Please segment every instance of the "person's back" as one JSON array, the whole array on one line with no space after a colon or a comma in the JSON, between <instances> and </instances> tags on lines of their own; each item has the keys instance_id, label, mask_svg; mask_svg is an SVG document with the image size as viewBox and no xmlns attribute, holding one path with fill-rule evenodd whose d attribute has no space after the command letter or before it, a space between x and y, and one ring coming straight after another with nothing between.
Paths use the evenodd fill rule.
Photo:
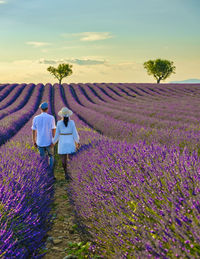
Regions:
<instances>
[{"instance_id":1,"label":"person's back","mask_svg":"<svg viewBox=\"0 0 200 259\"><path fill-rule=\"evenodd\" d=\"M44 158L46 153L48 155L49 159L49 164L52 174L52 175L55 179L54 175L53 170L54 161L53 152L53 148L51 147L52 143L52 140L55 134L56 127L55 124L55 120L53 116L47 113L48 107L48 103L45 102L40 105L41 110L41 114L34 117L32 127L32 137L34 146L38 148L41 157Z\"/></svg>"},{"instance_id":2,"label":"person's back","mask_svg":"<svg viewBox=\"0 0 200 259\"><path fill-rule=\"evenodd\" d=\"M45 112L44 112L39 115L35 117L33 121L33 125L32 129L38 130L37 131L37 142L36 142L38 146L42 147L51 145L52 141L52 125L54 129L54 117L51 115Z\"/></svg>"},{"instance_id":3,"label":"person's back","mask_svg":"<svg viewBox=\"0 0 200 259\"><path fill-rule=\"evenodd\" d=\"M53 139L53 144L55 144L58 140L58 153L61 157L63 168L65 172L65 179L67 180L71 179L67 167L70 156L76 152L76 148L80 147L79 141L79 137L74 121L70 119L70 116L74 113L66 107L63 107L58 113L59 116L63 119L57 122L57 126L55 136Z\"/></svg>"}]
</instances>

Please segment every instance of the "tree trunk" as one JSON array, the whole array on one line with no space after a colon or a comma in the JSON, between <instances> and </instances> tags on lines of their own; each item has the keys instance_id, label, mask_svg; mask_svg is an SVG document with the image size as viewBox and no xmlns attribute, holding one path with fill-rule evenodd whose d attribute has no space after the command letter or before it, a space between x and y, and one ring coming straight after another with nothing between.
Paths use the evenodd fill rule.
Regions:
<instances>
[{"instance_id":1,"label":"tree trunk","mask_svg":"<svg viewBox=\"0 0 200 259\"><path fill-rule=\"evenodd\" d=\"M157 84L159 84L161 80L161 78L158 78L157 80Z\"/></svg>"},{"instance_id":2,"label":"tree trunk","mask_svg":"<svg viewBox=\"0 0 200 259\"><path fill-rule=\"evenodd\" d=\"M59 79L59 83L61 86L61 83L62 79Z\"/></svg>"}]
</instances>

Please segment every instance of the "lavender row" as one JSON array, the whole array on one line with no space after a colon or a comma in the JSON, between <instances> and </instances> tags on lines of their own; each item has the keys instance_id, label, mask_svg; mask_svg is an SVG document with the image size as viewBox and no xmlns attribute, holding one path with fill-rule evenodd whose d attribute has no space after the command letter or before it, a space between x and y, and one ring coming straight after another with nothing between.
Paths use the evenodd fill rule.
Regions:
<instances>
[{"instance_id":1,"label":"lavender row","mask_svg":"<svg viewBox=\"0 0 200 259\"><path fill-rule=\"evenodd\" d=\"M165 105L168 110L169 110L168 115L163 115L160 111L160 104L158 107L154 105L153 113L146 110L151 108L148 101L143 105L144 107L142 111L142 116L140 115L141 111L140 110L142 105L138 105L136 102L134 106L132 106L130 110L125 109L122 106L121 109L116 110L116 106L112 108L107 106L94 105L91 101L87 100L84 92L80 93L80 89L77 87L69 85L70 89L73 88L73 90L81 101L83 106L86 106L100 112L107 113L113 117L130 122L141 124L144 126L148 126L161 128L163 127L182 128L188 130L195 128L195 125L191 125L191 123L195 123L198 129L198 120L199 114L198 116L199 110L198 113L193 109L198 108L199 104L199 99L191 104L190 105L191 99L184 99L184 105L187 109L187 113L192 112L197 117L182 116L176 113L171 114L171 112L168 108L169 104L165 104L162 102L162 106ZM173 105L173 111L175 108ZM127 115L127 111L129 112ZM179 122L178 124L177 119ZM176 104L177 106L177 101ZM149 112L149 117L148 115Z\"/></svg>"},{"instance_id":2,"label":"lavender row","mask_svg":"<svg viewBox=\"0 0 200 259\"><path fill-rule=\"evenodd\" d=\"M164 84L160 85L154 84L150 84L142 83L144 84L130 83L125 83L124 85L129 87L131 88L135 88L139 86L142 90L143 89L149 88L149 90L154 91L155 87L159 92L163 93L166 92L171 93L175 94L174 93L182 95L187 93L190 94L194 92L198 93L199 95L200 91L199 84Z\"/></svg>"},{"instance_id":3,"label":"lavender row","mask_svg":"<svg viewBox=\"0 0 200 259\"><path fill-rule=\"evenodd\" d=\"M1 201L0 220L0 224L1 228L0 233L0 237L1 241L0 246L0 258L27 258L36 255L46 233L50 225L50 205L52 201L52 189L51 178L47 176L48 171L48 167L46 163L40 159L38 155L33 151L15 146L11 148L5 147L1 147L0 152L0 158L1 162L0 167L0 197Z\"/></svg>"},{"instance_id":4,"label":"lavender row","mask_svg":"<svg viewBox=\"0 0 200 259\"><path fill-rule=\"evenodd\" d=\"M137 104L135 104L135 107L132 106L131 110L127 111L126 109L125 112L122 106L122 108L117 110L117 109L113 107L104 106L93 103L87 99L85 95L81 90L80 88L74 87L70 85L70 89L73 89L73 93L76 93L76 96L83 106L110 116L124 121L134 123L141 124L142 126L146 126L162 128L177 128L186 129L191 128L191 123L193 123L197 125L198 128L199 121L197 118L193 118L183 117L178 116L179 123L178 121L177 123L177 115L175 115L175 117L170 114L168 115L168 119L160 119L156 113L159 110L154 110L154 113L151 113L150 116L142 114L142 115L138 112L135 111L137 107ZM76 98L74 98L75 100L76 102Z\"/></svg>"},{"instance_id":5,"label":"lavender row","mask_svg":"<svg viewBox=\"0 0 200 259\"><path fill-rule=\"evenodd\" d=\"M83 97L88 99L91 104L98 104L104 106L102 107L107 107L119 110L119 104L120 106L120 110L126 111L131 113L134 115L139 113L144 115L148 117L155 117L159 119L172 120L190 120L192 115L197 122L197 120L200 114L199 109L199 98L195 98L190 96L185 96L180 99L178 104L177 101L177 95L169 98L165 98L165 96L161 95L159 97L156 101L152 102L153 101L149 98L141 103L141 99L136 98L133 103L127 102L123 106L121 101L114 101L103 93L98 93L98 98L91 90L93 89L91 85L89 91L86 83L85 85L82 84L70 84L69 87L74 89L72 90L76 92L81 91ZM192 97L192 102L190 101Z\"/></svg>"},{"instance_id":6,"label":"lavender row","mask_svg":"<svg viewBox=\"0 0 200 259\"><path fill-rule=\"evenodd\" d=\"M29 101L23 108L23 109L12 114L1 120L0 139L0 145L4 144L4 143L17 133L30 118L35 112L37 109L41 100L44 88L44 85L40 84L35 88L35 91L31 97L30 97Z\"/></svg>"},{"instance_id":7,"label":"lavender row","mask_svg":"<svg viewBox=\"0 0 200 259\"><path fill-rule=\"evenodd\" d=\"M0 96L0 102L10 94L11 91L12 93L12 90L18 85L16 84L10 84L8 85L1 91Z\"/></svg>"},{"instance_id":8,"label":"lavender row","mask_svg":"<svg viewBox=\"0 0 200 259\"><path fill-rule=\"evenodd\" d=\"M0 110L4 109L12 104L20 95L24 89L26 85L27 84L19 84L21 85L17 85L15 89L12 91L8 97L9 98L4 98L3 102L2 100L1 103Z\"/></svg>"},{"instance_id":9,"label":"lavender row","mask_svg":"<svg viewBox=\"0 0 200 259\"><path fill-rule=\"evenodd\" d=\"M34 90L35 86L34 84L29 84L28 86L27 84L24 90L19 97L21 98L17 98L14 103L6 108L5 108L1 111L0 118L1 119L15 112L20 110L21 109L28 103L29 99L31 96Z\"/></svg>"},{"instance_id":10,"label":"lavender row","mask_svg":"<svg viewBox=\"0 0 200 259\"><path fill-rule=\"evenodd\" d=\"M183 96L186 94L190 94L193 92L190 90L186 90L184 86L179 87L175 86L167 85L164 86L163 89L158 88L157 85L153 84L91 84L89 85L96 89L98 88L107 92L107 91L114 95L115 99L118 96L123 97L127 97L125 98L129 100L133 99L128 97L138 97L141 99L147 100L148 99L153 100L160 96L170 96L174 95ZM193 87L195 90L196 95L199 89L195 87ZM179 88L175 91L174 88ZM134 96L132 96L132 93L134 93Z\"/></svg>"},{"instance_id":11,"label":"lavender row","mask_svg":"<svg viewBox=\"0 0 200 259\"><path fill-rule=\"evenodd\" d=\"M1 164L0 166L1 176L0 181L1 209L2 217L0 217L0 238L2 242L0 245L1 256L4 258L40 258L44 254L43 249L45 247L44 238L51 225L51 213L50 211L54 193L53 189L52 180L49 174L49 169L46 161L42 161L39 155L32 147L31 132L32 116L22 129L4 145L0 149ZM49 99L51 96L52 86L45 86L43 96L41 101L49 101L51 111L53 100ZM40 112L38 108L34 116Z\"/></svg>"},{"instance_id":12,"label":"lavender row","mask_svg":"<svg viewBox=\"0 0 200 259\"><path fill-rule=\"evenodd\" d=\"M150 143L155 142L170 146L173 145L178 145L183 149L185 145L191 150L195 150L199 149L198 142L200 135L200 131L195 131L189 130L184 132L178 129L160 129L145 127L139 124L125 122L121 120L115 119L107 115L102 114L93 110L87 108L81 105L74 101L73 96L69 88L65 85L63 85L68 104L75 112L79 114L79 117L96 130L109 137L116 139L123 140L131 142L136 142L140 140L147 141L145 142Z\"/></svg>"},{"instance_id":13,"label":"lavender row","mask_svg":"<svg viewBox=\"0 0 200 259\"><path fill-rule=\"evenodd\" d=\"M199 102L199 98L189 96L185 95L180 98L179 97L179 102L177 104L177 97L179 96L174 95L169 98L165 98L165 96L161 95L159 97L156 101L152 102L153 101L149 98L142 102L141 103L141 99L137 98L133 101L131 105L127 102L124 108L131 112L138 112L137 107L144 111L145 114L152 114L152 112L158 111L165 111L168 115L174 113L176 114L179 113L186 115L189 113L187 112L192 112L194 115L194 111L200 113L199 110L198 104ZM106 99L105 98L100 92L100 97L104 100ZM188 110L188 105L192 105L193 106L189 109ZM116 103L113 107L118 108ZM197 90L193 89L196 94ZM104 105L108 105L105 102ZM88 94L86 87L85 89ZM191 100L192 98L192 102L191 104ZM126 108L130 107L130 109ZM116 86L117 88L117 83Z\"/></svg>"},{"instance_id":14,"label":"lavender row","mask_svg":"<svg viewBox=\"0 0 200 259\"><path fill-rule=\"evenodd\" d=\"M101 99L103 94L103 100L105 100L107 102L112 102L117 101L119 102L128 104L129 102L132 103L135 99L135 95L132 95L131 93L131 98L128 97L128 96L121 93L120 92L116 87L110 87L110 84L105 84L102 88L102 84L88 84L90 90L92 90L94 94L95 92Z\"/></svg>"},{"instance_id":15,"label":"lavender row","mask_svg":"<svg viewBox=\"0 0 200 259\"><path fill-rule=\"evenodd\" d=\"M138 250L130 242L130 236L123 229L122 231L123 237L121 234L120 229L116 232L116 225L114 219L116 220L116 214L118 214L121 207L116 203L114 203L114 208L118 211L112 215L110 208L107 212L108 198L109 194L113 195L109 188L113 185L109 182L106 190L103 189L102 192L106 195L102 197L101 188L98 184L100 180L99 172L105 162L106 158L108 160L104 169L109 168L108 172L107 177L109 177L111 171L109 166L111 161L106 152L109 148L109 151L114 146L113 142L109 142L107 141L102 149L103 142L98 143L98 147L94 143L95 148L87 150L86 154L84 153L80 154L78 158L74 160L74 164L71 165L71 171L73 174L80 173L79 176L74 178L73 184L71 192L73 193L75 184L80 187L81 186L80 182L82 183L86 182L82 189L79 188L78 194L87 192L87 188L91 187L90 191L88 195L91 199L91 205L94 210L93 219L90 213L90 207L88 207L88 203L86 202L88 197L82 195L82 200L79 199L79 195L77 196L77 191L73 197L77 197L77 199L74 198L75 202L77 202L77 213L81 214L82 211L86 211L84 215L80 216L82 220L91 232L96 239L97 243L97 248L100 244L101 249L101 253L103 253L107 256L113 256L113 250L115 254L115 256L125 258L129 255L138 255L145 256L143 255L152 256L164 256L164 254L175 255L175 252L184 255L189 242L186 239L185 247L183 245L180 241L181 241L181 235L176 239L173 240L174 244L170 249L164 248L162 250L162 246L155 249L154 244L144 243L144 241L138 242ZM115 157L116 158L113 164L113 170L114 174L115 174L119 165L118 175L114 177L117 191L114 193L115 194L119 192L116 192L121 189L118 186L121 173L123 166L127 164L129 157L132 161L133 155L132 158L123 145L127 144L118 143L116 150L118 151ZM186 153L186 152L182 155L179 150L175 150L171 159L169 159L169 164L165 163L165 154L170 153L167 149L164 154L161 148L161 154L164 155L162 160L163 164L168 166L166 167L171 169L170 170L174 171L180 163L179 158L182 156L184 157L183 162L186 156L188 161L192 161L191 157ZM147 226L144 232L144 229L141 229L139 233L146 233L153 239L155 243L159 243L160 239L156 240L158 235L154 234L154 228L153 230ZM152 153L152 149L148 150L148 149L143 142L138 149L140 152L142 149L142 154L147 154L151 159ZM197 250L199 240L198 240L191 244L191 255ZM145 171L155 172L155 163L158 159L157 156L154 160L150 159L150 165L152 164L151 170L147 170ZM73 101L71 101L70 91L66 91L67 101L68 106L73 105ZM132 227L132 221L135 221L135 219L130 219L128 214L125 218L127 220L126 224L127 228L131 225ZM147 165L149 166L149 159L143 161L142 166L138 168L142 171L144 166ZM108 183L108 178L104 177L105 171L100 175L103 175L101 183ZM136 204L129 199L128 207L135 208L134 204ZM129 230L135 239L135 228L138 227L133 225L133 230ZM91 164L87 167L85 160L87 156L87 162L89 156L90 158ZM96 194L92 195L95 191L96 185L100 194L98 197ZM99 203L96 209L95 206L99 196L101 198ZM106 234L106 239L105 236L106 229L110 230L111 228L111 233ZM147 207L147 216L145 217L148 219L150 212L148 211L149 207ZM77 165L79 160L79 166L77 170L72 166ZM90 186L91 179L93 179L93 174L95 179L95 184L93 181ZM167 244L163 243L168 247L171 242L170 238ZM145 225L141 219L139 222L141 226ZM144 249L141 253L141 244L145 244L143 248ZM173 164L173 160L177 157L177 163ZM91 170L93 165L97 166L94 171ZM119 226L124 218L119 218ZM83 115L83 111L84 107L81 107L81 111L80 114ZM81 159L80 158L81 154L84 162L80 164ZM200 232L197 232L195 238L198 238ZM177 245L179 245L177 252L172 249L176 249ZM97 219L102 219L102 222L98 223ZM197 170L197 166L194 167L194 173ZM84 220L89 221L89 227ZM124 160L122 158L126 153L127 155ZM87 217L89 214L89 218L84 219L85 214ZM86 177L90 171L91 173L88 178ZM102 151L100 156L98 152L99 150ZM158 154L158 149L156 149L155 154ZM185 168L185 164L182 166L182 170ZM102 205L102 201L106 203L106 205ZM199 186L197 189L197 193L199 193ZM199 161L197 161L195 165L198 165ZM86 164L86 169L82 166ZM158 167L158 172L160 169L160 164ZM132 215L132 211L130 209L130 215ZM165 240L166 237L164 236L162 241ZM190 252L186 251L187 256ZM155 148L155 145L152 145L152 148ZM113 205L113 197L111 201ZM181 252L182 247L185 248ZM124 148L120 149L121 145ZM165 172L165 167L162 171ZM138 198L139 202L142 199ZM180 229L177 229L178 234ZM152 239L147 238L147 241ZM138 241L137 236L136 237L136 241ZM134 250L131 251L132 246ZM129 149L132 150L133 146ZM82 179L80 175L80 174L82 174ZM129 181L127 185L131 183ZM123 194L124 190L121 190ZM150 204L150 208L153 206ZM161 220L158 218L158 222ZM106 248L103 251L102 248ZM120 159L122 160L120 164ZM139 188L139 193L141 191ZM117 197L118 202L119 197ZM87 115L90 116L90 113ZM141 148L144 147L144 150ZM188 166L191 168L191 165ZM199 183L199 179L194 179L198 180ZM124 203L124 200L121 202ZM141 164L139 161L139 165ZM108 240L107 242L104 240ZM154 191L154 185L153 188ZM140 215L140 213L137 214ZM99 218L96 217L99 216ZM126 249L129 248L129 250Z\"/></svg>"},{"instance_id":16,"label":"lavender row","mask_svg":"<svg viewBox=\"0 0 200 259\"><path fill-rule=\"evenodd\" d=\"M105 258L196 258L200 256L199 250L200 236L199 219L200 221L200 180L199 175L200 169L199 165L200 161L196 153L190 155L186 150L182 153L177 149L162 147L153 144L149 146L142 142L135 145L109 140L101 140L98 144L94 144L94 148L89 149L86 153L79 153L72 161L70 165L70 169L73 179L70 188L71 197L74 202L75 209L84 227L90 234L96 243L96 247Z\"/></svg>"},{"instance_id":17,"label":"lavender row","mask_svg":"<svg viewBox=\"0 0 200 259\"><path fill-rule=\"evenodd\" d=\"M0 91L4 89L8 84L0 84Z\"/></svg>"}]
</instances>

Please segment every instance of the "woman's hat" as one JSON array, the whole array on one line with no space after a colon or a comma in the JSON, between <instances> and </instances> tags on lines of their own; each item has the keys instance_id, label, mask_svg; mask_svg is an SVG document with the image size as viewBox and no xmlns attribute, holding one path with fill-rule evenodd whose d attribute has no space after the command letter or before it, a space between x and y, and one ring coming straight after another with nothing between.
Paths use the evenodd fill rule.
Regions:
<instances>
[{"instance_id":1,"label":"woman's hat","mask_svg":"<svg viewBox=\"0 0 200 259\"><path fill-rule=\"evenodd\" d=\"M59 116L64 117L68 117L72 115L73 113L71 110L66 107L63 107L58 113Z\"/></svg>"}]
</instances>

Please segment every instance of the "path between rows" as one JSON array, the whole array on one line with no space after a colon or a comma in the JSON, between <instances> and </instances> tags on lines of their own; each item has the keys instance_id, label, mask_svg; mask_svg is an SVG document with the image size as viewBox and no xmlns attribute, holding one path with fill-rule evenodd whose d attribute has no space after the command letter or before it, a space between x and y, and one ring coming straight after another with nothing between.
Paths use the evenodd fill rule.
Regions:
<instances>
[{"instance_id":1,"label":"path between rows","mask_svg":"<svg viewBox=\"0 0 200 259\"><path fill-rule=\"evenodd\" d=\"M62 168L61 162L57 154L56 159L55 172L56 182L54 183L55 191L54 198L54 202L52 207L53 217L53 222L52 229L46 234L48 235L46 245L47 250L47 254L42 258L47 259L62 259L68 256L68 258L88 258L86 257L81 257L77 256L73 257L73 256L69 257L70 252L69 251L72 244L79 245L81 241L84 245L87 241L86 239L80 231L79 232L77 226L75 223L75 217L73 212L73 208L69 201L67 194L68 183L64 177L64 171ZM76 248L71 248L72 250Z\"/></svg>"}]
</instances>

